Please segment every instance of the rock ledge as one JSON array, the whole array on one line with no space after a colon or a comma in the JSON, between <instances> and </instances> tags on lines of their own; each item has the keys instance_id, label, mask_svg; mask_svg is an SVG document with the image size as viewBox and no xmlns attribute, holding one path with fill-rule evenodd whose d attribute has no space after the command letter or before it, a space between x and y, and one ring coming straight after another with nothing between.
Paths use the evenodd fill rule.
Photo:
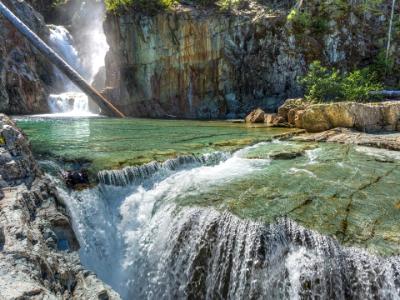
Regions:
<instances>
[{"instance_id":1,"label":"rock ledge","mask_svg":"<svg viewBox=\"0 0 400 300\"><path fill-rule=\"evenodd\" d=\"M78 252L80 246L75 234L63 200L58 194L56 188L52 182L44 176L33 158L28 141L23 134L7 116L0 114L0 299L120 299L119 295L98 279L96 275L84 269L80 263Z\"/></svg>"}]
</instances>

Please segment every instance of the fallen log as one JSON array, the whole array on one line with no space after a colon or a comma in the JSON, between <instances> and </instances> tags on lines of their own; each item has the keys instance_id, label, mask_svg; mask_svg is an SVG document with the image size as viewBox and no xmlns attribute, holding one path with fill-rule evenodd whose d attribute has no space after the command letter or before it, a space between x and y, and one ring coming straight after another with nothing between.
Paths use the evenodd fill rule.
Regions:
<instances>
[{"instance_id":1,"label":"fallen log","mask_svg":"<svg viewBox=\"0 0 400 300\"><path fill-rule=\"evenodd\" d=\"M376 95L385 97L390 98L400 98L400 91L398 90L383 90L379 91L375 91L371 92L372 95Z\"/></svg>"},{"instance_id":2,"label":"fallen log","mask_svg":"<svg viewBox=\"0 0 400 300\"><path fill-rule=\"evenodd\" d=\"M0 13L7 20L36 48L52 63L62 72L91 99L104 111L114 116L124 118L124 114L120 111L95 89L77 72L62 58L52 49L37 35L32 31L0 1Z\"/></svg>"}]
</instances>

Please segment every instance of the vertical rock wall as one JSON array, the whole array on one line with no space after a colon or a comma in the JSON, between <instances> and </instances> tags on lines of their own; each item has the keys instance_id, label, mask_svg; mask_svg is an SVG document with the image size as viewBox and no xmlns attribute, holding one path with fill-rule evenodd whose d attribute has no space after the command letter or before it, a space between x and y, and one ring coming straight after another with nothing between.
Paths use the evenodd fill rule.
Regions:
<instances>
[{"instance_id":1,"label":"vertical rock wall","mask_svg":"<svg viewBox=\"0 0 400 300\"><path fill-rule=\"evenodd\" d=\"M0 112L5 112L11 114L27 114L48 112L47 99L52 79L52 67L43 56L26 41L5 19L0 16ZM44 23L42 16L35 11L30 5L23 1L11 0L7 0L3 3L9 8L37 34L46 40L49 34L48 30Z\"/></svg>"},{"instance_id":2,"label":"vertical rock wall","mask_svg":"<svg viewBox=\"0 0 400 300\"><path fill-rule=\"evenodd\" d=\"M339 4L333 1L308 1L303 3L296 18L290 18L290 9L279 9L250 1L248 6L236 11L222 12L215 9L201 9L191 6L180 5L152 16L130 10L125 11L118 15L108 14L105 24L106 33L111 50L106 59L107 77L108 95L127 115L147 117L212 118L239 117L257 105L273 111L285 98L301 95L302 91L298 83L298 78L305 73L309 63L317 59L345 70L370 64L384 47L391 1L385 0L378 8L370 11L363 8L364 1L350 1ZM399 43L399 34L395 33L391 51L395 53Z\"/></svg>"}]
</instances>

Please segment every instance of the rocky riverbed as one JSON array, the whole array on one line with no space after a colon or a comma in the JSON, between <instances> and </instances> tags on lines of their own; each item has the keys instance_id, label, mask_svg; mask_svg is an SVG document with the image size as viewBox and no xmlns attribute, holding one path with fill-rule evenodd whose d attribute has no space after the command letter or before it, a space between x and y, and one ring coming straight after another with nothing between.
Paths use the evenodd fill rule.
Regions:
<instances>
[{"instance_id":1,"label":"rocky riverbed","mask_svg":"<svg viewBox=\"0 0 400 300\"><path fill-rule=\"evenodd\" d=\"M119 299L119 295L98 279L94 273L84 269L80 263L78 252L80 246L75 234L70 218L63 199L59 195L53 182L44 175L33 158L28 141L24 135L6 115L0 115L0 266L0 299Z\"/></svg>"}]
</instances>

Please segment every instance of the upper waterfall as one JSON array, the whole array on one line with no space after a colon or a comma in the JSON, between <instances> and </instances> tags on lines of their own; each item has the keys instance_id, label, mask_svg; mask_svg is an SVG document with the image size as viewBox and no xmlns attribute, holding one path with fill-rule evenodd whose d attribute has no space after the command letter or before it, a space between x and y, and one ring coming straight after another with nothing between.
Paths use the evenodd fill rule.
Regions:
<instances>
[{"instance_id":1,"label":"upper waterfall","mask_svg":"<svg viewBox=\"0 0 400 300\"><path fill-rule=\"evenodd\" d=\"M89 23L88 28L81 28L81 33L84 37L81 42L80 47L83 51L78 51L73 37L70 33L64 26L48 25L50 32L50 46L61 56L85 79L93 84L97 74L104 65L104 59L108 49L108 45L102 27L102 19L103 10L99 8L92 13L97 15L93 19L94 21ZM66 116L90 116L95 115L90 111L89 98L83 93L81 93L77 87L56 68L54 72L57 78L58 84L57 88L61 94L54 94L50 95L48 102L51 112L54 114ZM96 113L99 110L95 109Z\"/></svg>"}]
</instances>

